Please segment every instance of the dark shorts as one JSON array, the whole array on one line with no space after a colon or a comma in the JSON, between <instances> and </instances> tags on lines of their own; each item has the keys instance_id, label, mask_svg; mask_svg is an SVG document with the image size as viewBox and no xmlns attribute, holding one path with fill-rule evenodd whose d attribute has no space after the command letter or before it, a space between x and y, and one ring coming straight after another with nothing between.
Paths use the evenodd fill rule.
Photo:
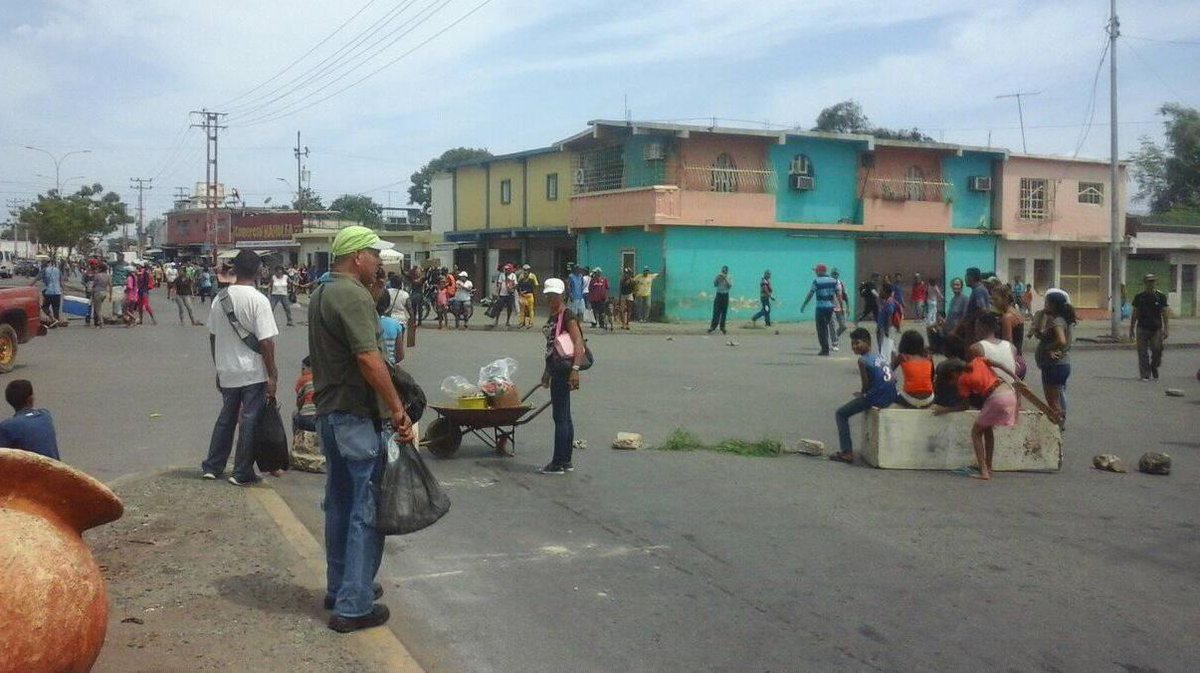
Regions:
<instances>
[{"instance_id":1,"label":"dark shorts","mask_svg":"<svg viewBox=\"0 0 1200 673\"><path fill-rule=\"evenodd\" d=\"M1050 365L1041 368L1042 378L1042 382L1044 386L1051 386L1060 387L1065 386L1072 370L1069 364L1058 363Z\"/></svg>"}]
</instances>

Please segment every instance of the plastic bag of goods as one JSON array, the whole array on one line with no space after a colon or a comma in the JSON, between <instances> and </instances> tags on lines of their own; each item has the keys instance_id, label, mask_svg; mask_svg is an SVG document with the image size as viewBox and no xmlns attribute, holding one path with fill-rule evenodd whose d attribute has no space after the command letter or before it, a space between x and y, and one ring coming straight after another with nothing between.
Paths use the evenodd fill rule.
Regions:
<instances>
[{"instance_id":1,"label":"plastic bag of goods","mask_svg":"<svg viewBox=\"0 0 1200 673\"><path fill-rule=\"evenodd\" d=\"M480 392L480 387L470 382L465 377L457 375L453 375L445 378L441 386L441 390L449 397L453 399L464 397L477 396Z\"/></svg>"},{"instance_id":2,"label":"plastic bag of goods","mask_svg":"<svg viewBox=\"0 0 1200 673\"><path fill-rule=\"evenodd\" d=\"M501 358L481 368L479 378L479 388L487 398L489 406L496 407L514 407L520 405L520 397L513 382L518 366L517 360L511 358Z\"/></svg>"}]
</instances>

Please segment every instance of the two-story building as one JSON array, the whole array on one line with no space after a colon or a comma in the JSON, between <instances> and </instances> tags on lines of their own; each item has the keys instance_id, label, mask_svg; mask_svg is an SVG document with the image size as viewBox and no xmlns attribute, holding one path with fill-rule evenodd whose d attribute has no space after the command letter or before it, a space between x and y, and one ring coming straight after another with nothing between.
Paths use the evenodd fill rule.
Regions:
<instances>
[{"instance_id":1,"label":"two-story building","mask_svg":"<svg viewBox=\"0 0 1200 673\"><path fill-rule=\"evenodd\" d=\"M568 231L571 192L570 157L555 146L462 163L436 176L431 183L433 229L443 231L445 240L459 244L453 255L453 264L471 273L477 285L490 282L498 265L529 263L541 277L560 273L576 256L575 240Z\"/></svg>"},{"instance_id":2,"label":"two-story building","mask_svg":"<svg viewBox=\"0 0 1200 673\"><path fill-rule=\"evenodd\" d=\"M918 272L941 283L971 266L994 269L997 231L992 184L999 178L1006 155L1003 150L877 139L870 136L796 131L787 132L653 123L594 121L589 130L558 143L572 161L571 232L577 235L580 263L615 271L624 268L661 272L654 294L655 313L671 320L704 320L711 310L712 280L721 266L729 266L734 277L731 312L744 319L758 309L758 281L763 271L771 270L777 295L776 320L811 320L814 310L800 311L817 263L838 269L855 303L854 286L872 273L904 273L906 281Z\"/></svg>"},{"instance_id":3,"label":"two-story building","mask_svg":"<svg viewBox=\"0 0 1200 673\"><path fill-rule=\"evenodd\" d=\"M1004 164L998 192L1000 212L997 272L1010 282L1018 278L1031 283L1039 294L1052 287L1062 288L1070 294L1072 302L1083 318L1107 318L1110 298L1110 258L1111 224L1110 199L1113 195L1109 162L1046 156L1012 154ZM1118 200L1120 229L1118 240L1124 240L1125 202L1125 165L1120 165L1122 178L1115 195Z\"/></svg>"}]
</instances>

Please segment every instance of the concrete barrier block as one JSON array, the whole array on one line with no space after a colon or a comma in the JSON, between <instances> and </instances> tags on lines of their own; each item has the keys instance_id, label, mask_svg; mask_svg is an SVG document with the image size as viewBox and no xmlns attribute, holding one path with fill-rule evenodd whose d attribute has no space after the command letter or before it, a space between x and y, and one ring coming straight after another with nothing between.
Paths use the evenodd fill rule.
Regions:
<instances>
[{"instance_id":1,"label":"concrete barrier block","mask_svg":"<svg viewBox=\"0 0 1200 673\"><path fill-rule=\"evenodd\" d=\"M861 455L865 462L878 468L895 469L951 470L977 465L970 437L970 430L979 412L973 410L935 416L928 410L890 408L869 410L866 415ZM995 428L995 448L993 466L995 471L1059 471L1062 461L1062 436L1059 428L1038 411L1021 411L1018 424L1010 428L999 427Z\"/></svg>"}]
</instances>

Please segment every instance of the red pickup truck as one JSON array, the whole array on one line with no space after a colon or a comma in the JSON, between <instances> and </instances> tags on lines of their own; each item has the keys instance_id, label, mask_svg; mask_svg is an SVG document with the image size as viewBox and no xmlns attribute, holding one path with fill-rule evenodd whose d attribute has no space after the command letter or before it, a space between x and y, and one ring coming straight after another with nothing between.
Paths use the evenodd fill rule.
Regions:
<instances>
[{"instance_id":1,"label":"red pickup truck","mask_svg":"<svg viewBox=\"0 0 1200 673\"><path fill-rule=\"evenodd\" d=\"M30 287L0 288L0 374L12 371L16 357L18 344L28 342L35 336L45 335L47 331L40 319L41 294L36 288Z\"/></svg>"}]
</instances>

